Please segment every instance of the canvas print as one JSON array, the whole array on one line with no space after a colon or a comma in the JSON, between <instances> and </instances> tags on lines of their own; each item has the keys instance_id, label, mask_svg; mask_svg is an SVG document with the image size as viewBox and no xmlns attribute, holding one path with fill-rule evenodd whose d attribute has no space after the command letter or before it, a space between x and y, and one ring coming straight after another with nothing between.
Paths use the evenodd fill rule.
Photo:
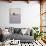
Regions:
<instances>
[{"instance_id":1,"label":"canvas print","mask_svg":"<svg viewBox=\"0 0 46 46\"><path fill-rule=\"evenodd\" d=\"M10 12L9 15L9 23L12 24L20 24L21 22L21 9L19 8L10 8L9 11Z\"/></svg>"}]
</instances>

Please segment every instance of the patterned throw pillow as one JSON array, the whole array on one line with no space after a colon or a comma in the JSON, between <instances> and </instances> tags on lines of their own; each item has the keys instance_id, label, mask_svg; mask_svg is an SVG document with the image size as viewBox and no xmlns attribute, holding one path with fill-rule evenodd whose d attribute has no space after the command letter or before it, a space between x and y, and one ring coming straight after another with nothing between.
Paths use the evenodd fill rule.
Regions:
<instances>
[{"instance_id":1,"label":"patterned throw pillow","mask_svg":"<svg viewBox=\"0 0 46 46\"><path fill-rule=\"evenodd\" d=\"M15 28L14 31L14 33L20 33L21 29L19 28Z\"/></svg>"}]
</instances>

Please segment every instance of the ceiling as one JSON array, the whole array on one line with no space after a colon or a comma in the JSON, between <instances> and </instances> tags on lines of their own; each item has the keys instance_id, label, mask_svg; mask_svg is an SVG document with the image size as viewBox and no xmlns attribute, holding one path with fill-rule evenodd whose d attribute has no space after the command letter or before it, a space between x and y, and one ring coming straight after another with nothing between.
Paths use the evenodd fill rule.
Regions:
<instances>
[{"instance_id":1,"label":"ceiling","mask_svg":"<svg viewBox=\"0 0 46 46\"><path fill-rule=\"evenodd\" d=\"M1 1L41 1L39 0L0 0Z\"/></svg>"},{"instance_id":2,"label":"ceiling","mask_svg":"<svg viewBox=\"0 0 46 46\"><path fill-rule=\"evenodd\" d=\"M28 4L28 1L39 1L41 4L42 1L46 1L46 0L0 0L1 1L10 1L8 2L17 1L27 1Z\"/></svg>"}]
</instances>

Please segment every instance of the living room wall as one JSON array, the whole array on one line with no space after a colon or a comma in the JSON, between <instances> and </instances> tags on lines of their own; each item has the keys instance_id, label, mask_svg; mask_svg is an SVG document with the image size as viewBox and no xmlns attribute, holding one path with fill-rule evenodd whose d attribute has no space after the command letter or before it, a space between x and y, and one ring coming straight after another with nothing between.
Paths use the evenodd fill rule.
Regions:
<instances>
[{"instance_id":1,"label":"living room wall","mask_svg":"<svg viewBox=\"0 0 46 46\"><path fill-rule=\"evenodd\" d=\"M19 1L17 2L18 1L10 3L6 2L0 2L0 26L7 27L15 27L19 28L17 27L22 28L29 28L27 27L31 28L33 26L40 26L40 4L36 1L32 1L27 4L28 3ZM21 24L10 24L9 21L9 9L11 8L21 8Z\"/></svg>"}]
</instances>

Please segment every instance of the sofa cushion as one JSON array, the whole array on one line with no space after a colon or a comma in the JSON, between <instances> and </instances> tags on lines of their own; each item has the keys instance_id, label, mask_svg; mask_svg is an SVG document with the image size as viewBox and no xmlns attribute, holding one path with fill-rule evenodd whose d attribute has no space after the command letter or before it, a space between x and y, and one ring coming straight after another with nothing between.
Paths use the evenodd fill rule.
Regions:
<instances>
[{"instance_id":1,"label":"sofa cushion","mask_svg":"<svg viewBox=\"0 0 46 46\"><path fill-rule=\"evenodd\" d=\"M19 28L15 28L14 31L14 33L20 33L21 29Z\"/></svg>"}]
</instances>

